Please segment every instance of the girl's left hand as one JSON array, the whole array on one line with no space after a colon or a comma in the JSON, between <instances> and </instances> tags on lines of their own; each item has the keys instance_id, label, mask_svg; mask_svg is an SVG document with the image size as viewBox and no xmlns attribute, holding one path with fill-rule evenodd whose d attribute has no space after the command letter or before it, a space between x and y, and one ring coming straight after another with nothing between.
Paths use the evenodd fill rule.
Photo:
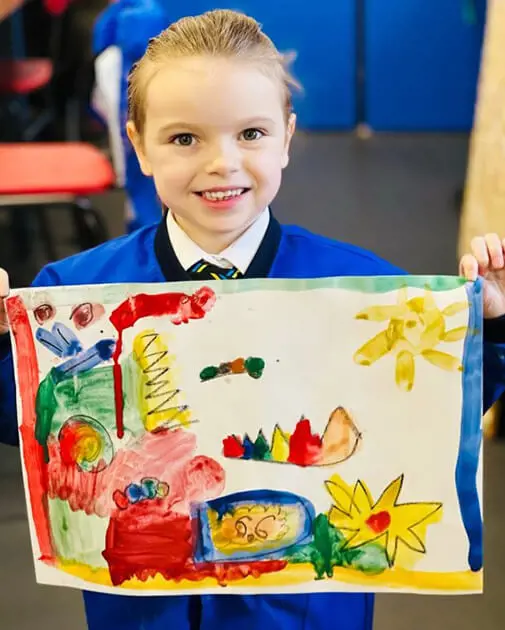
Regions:
<instances>
[{"instance_id":1,"label":"girl's left hand","mask_svg":"<svg viewBox=\"0 0 505 630\"><path fill-rule=\"evenodd\" d=\"M505 239L500 239L497 234L492 233L485 236L472 239L471 244L471 253L465 254L461 259L458 272L469 281L475 281L479 275L483 278L483 302L484 318L494 318L505 315Z\"/></svg>"}]
</instances>

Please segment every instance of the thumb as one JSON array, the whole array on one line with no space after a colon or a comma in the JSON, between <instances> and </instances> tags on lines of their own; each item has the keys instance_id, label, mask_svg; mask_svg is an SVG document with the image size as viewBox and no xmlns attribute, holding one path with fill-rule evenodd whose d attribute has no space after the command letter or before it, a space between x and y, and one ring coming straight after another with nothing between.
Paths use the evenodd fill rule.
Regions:
<instances>
[{"instance_id":1,"label":"thumb","mask_svg":"<svg viewBox=\"0 0 505 630\"><path fill-rule=\"evenodd\" d=\"M7 297L9 293L9 278L7 272L2 268L0 268L0 298L3 297Z\"/></svg>"},{"instance_id":2,"label":"thumb","mask_svg":"<svg viewBox=\"0 0 505 630\"><path fill-rule=\"evenodd\" d=\"M474 281L477 279L479 271L479 266L477 261L474 256L469 254L465 254L461 259L459 266L459 274L465 278L470 281Z\"/></svg>"},{"instance_id":3,"label":"thumb","mask_svg":"<svg viewBox=\"0 0 505 630\"><path fill-rule=\"evenodd\" d=\"M3 298L8 296L9 290L9 281L7 272L4 269L0 268L0 336L8 332L8 327L7 316L5 310L4 300Z\"/></svg>"}]
</instances>

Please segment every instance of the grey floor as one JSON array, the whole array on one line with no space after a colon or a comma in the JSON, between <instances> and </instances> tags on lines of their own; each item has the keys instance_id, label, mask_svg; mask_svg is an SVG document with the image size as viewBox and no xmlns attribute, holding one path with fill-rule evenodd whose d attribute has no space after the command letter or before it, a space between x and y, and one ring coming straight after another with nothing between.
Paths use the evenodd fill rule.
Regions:
<instances>
[{"instance_id":1,"label":"grey floor","mask_svg":"<svg viewBox=\"0 0 505 630\"><path fill-rule=\"evenodd\" d=\"M312 230L366 247L413 273L457 273L456 250L458 215L453 203L455 190L464 181L467 155L467 139L463 136L379 136L365 142L350 136L299 134L293 148L291 163L285 174L284 186L273 207L278 218L285 222L302 224ZM501 483L505 470L505 443L489 442L485 449L485 536L486 562L485 595L476 597L378 596L375 630L495 630L505 627L505 604L502 598L505 591L505 543L503 537L505 510ZM70 590L37 586L34 580L17 450L0 446L0 630L80 630L85 628L80 595ZM97 200L113 235L121 233L121 194L115 193ZM53 215L54 231L59 235L59 256L72 252L70 233L61 217ZM28 282L35 266L43 261L43 251L37 251L37 261L9 267L20 284ZM9 242L0 243L0 264L9 265ZM339 630L337 621L329 627Z\"/></svg>"}]
</instances>

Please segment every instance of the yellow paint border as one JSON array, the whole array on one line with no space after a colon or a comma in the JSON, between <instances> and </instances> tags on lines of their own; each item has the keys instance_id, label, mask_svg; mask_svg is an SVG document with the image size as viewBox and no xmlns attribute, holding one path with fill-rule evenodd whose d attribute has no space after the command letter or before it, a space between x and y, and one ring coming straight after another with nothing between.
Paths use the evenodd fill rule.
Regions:
<instances>
[{"instance_id":1,"label":"yellow paint border","mask_svg":"<svg viewBox=\"0 0 505 630\"><path fill-rule=\"evenodd\" d=\"M478 592L483 590L483 572L462 571L458 572L426 572L397 569L390 569L378 575L368 575L356 570L340 567L336 567L332 578L326 578L324 582L331 580L354 586L364 586L367 590L380 589L388 589L426 591L438 591L449 594L455 592ZM238 580L229 581L228 586L248 588L270 588L308 584L314 584L314 568L309 563L292 565L282 571L262 575L257 578L251 576ZM144 582L134 578L123 583L118 590L137 590L180 591L214 588L221 586L215 578L208 578L198 581L184 579L180 581L167 580L158 574ZM59 561L55 568L91 584L108 587L112 587L109 571L104 568L92 568L85 564Z\"/></svg>"}]
</instances>

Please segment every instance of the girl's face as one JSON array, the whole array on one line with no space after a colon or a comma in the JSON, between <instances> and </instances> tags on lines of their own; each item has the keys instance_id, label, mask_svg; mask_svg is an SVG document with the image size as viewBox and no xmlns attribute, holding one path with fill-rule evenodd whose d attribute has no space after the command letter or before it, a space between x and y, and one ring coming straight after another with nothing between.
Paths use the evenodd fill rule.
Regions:
<instances>
[{"instance_id":1,"label":"girl's face","mask_svg":"<svg viewBox=\"0 0 505 630\"><path fill-rule=\"evenodd\" d=\"M191 57L171 60L157 71L147 86L144 135L139 137L132 123L128 123L128 134L136 150L143 173L153 177L159 197L174 214L181 227L203 248L216 254L236 239L274 199L280 186L282 169L288 164L288 149L295 125L294 114L286 125L281 87L252 63L208 57Z\"/></svg>"}]
</instances>

